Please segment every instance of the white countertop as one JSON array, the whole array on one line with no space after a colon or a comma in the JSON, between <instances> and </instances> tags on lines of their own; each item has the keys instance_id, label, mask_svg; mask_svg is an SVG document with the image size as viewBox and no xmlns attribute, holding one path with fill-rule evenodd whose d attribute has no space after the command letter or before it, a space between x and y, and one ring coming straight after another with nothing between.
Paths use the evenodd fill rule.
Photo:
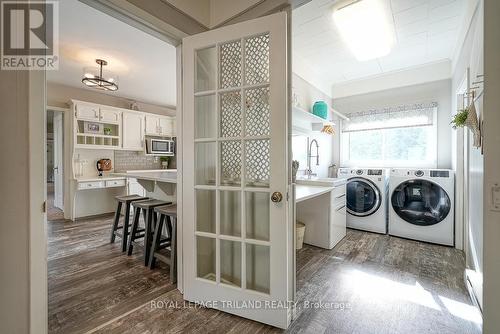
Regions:
<instances>
[{"instance_id":1,"label":"white countertop","mask_svg":"<svg viewBox=\"0 0 500 334\"><path fill-rule=\"evenodd\" d=\"M119 177L133 178L141 180L145 180L161 182L168 183L177 183L177 172L170 170L157 170L153 171L149 170L150 171L130 171L123 173L113 173L114 176Z\"/></svg>"},{"instance_id":2,"label":"white countertop","mask_svg":"<svg viewBox=\"0 0 500 334\"><path fill-rule=\"evenodd\" d=\"M310 178L304 177L297 177L296 183L298 184L316 186L321 186L336 187L344 185L346 183L346 179L344 178L322 178L314 177Z\"/></svg>"},{"instance_id":3,"label":"white countertop","mask_svg":"<svg viewBox=\"0 0 500 334\"><path fill-rule=\"evenodd\" d=\"M325 194L332 191L335 187L323 186L316 186L297 184L295 188L295 192L296 200L297 203Z\"/></svg>"},{"instance_id":4,"label":"white countertop","mask_svg":"<svg viewBox=\"0 0 500 334\"><path fill-rule=\"evenodd\" d=\"M97 176L88 176L78 177L74 179L78 182L86 182L97 181L116 180L123 180L126 178L122 176L112 175L111 175L107 174L109 175Z\"/></svg>"}]
</instances>

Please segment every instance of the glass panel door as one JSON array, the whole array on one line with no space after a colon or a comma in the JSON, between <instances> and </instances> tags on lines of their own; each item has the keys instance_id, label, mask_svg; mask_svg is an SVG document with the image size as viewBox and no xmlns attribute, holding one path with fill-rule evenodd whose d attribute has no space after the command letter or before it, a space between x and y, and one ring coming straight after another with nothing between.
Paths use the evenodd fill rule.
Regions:
<instances>
[{"instance_id":1,"label":"glass panel door","mask_svg":"<svg viewBox=\"0 0 500 334\"><path fill-rule=\"evenodd\" d=\"M269 32L258 35L216 44L216 46L197 50L195 60L198 68L210 68L216 71L196 71L195 82L209 89L195 91L195 139L196 157L195 162L197 199L195 204L197 227L195 233L199 241L196 246L203 249L197 252L196 260L198 269L196 276L220 284L266 293L270 292L270 253L269 226L270 222L269 207L270 148L271 134L270 127ZM219 83L216 88L209 84L215 81ZM207 58L214 53L219 56Z\"/></svg>"},{"instance_id":2,"label":"glass panel door","mask_svg":"<svg viewBox=\"0 0 500 334\"><path fill-rule=\"evenodd\" d=\"M235 314L285 328L291 319L287 308L267 309L263 303L260 308L240 308L238 302L260 301L264 302L281 301L285 307L289 297L290 278L287 257L293 255L293 245L289 242L292 228L287 219L286 193L288 189L287 106L286 45L286 13L281 13L186 38L183 43L184 81L183 140L184 144L183 165L193 172L184 174L183 208L184 226L184 287L186 300L221 301L215 307ZM223 302L232 302L233 307L224 306ZM275 192L283 197L271 196ZM272 57L277 61L271 66Z\"/></svg>"}]
</instances>

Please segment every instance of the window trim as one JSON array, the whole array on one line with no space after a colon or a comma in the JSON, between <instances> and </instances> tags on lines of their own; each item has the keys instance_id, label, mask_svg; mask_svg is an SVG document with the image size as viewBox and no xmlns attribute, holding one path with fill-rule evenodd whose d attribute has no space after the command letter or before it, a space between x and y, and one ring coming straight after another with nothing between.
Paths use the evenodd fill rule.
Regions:
<instances>
[{"instance_id":1,"label":"window trim","mask_svg":"<svg viewBox=\"0 0 500 334\"><path fill-rule=\"evenodd\" d=\"M438 168L438 149L439 145L438 140L438 131L439 125L438 121L437 110L433 111L433 124L429 126L433 128L431 132L431 141L435 143L434 145L430 146L433 150L432 155L434 161L405 161L383 160L384 161L376 160L357 160L353 161L349 159L345 159L346 152L349 151L348 143L345 139L351 132L345 132L340 131L339 136L340 167L368 167L391 168Z\"/></svg>"}]
</instances>

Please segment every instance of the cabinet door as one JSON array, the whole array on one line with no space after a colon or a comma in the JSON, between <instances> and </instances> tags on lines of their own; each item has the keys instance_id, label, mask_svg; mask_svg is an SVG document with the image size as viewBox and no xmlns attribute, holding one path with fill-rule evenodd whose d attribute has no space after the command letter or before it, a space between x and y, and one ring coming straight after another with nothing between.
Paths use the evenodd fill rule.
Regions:
<instances>
[{"instance_id":1,"label":"cabinet door","mask_svg":"<svg viewBox=\"0 0 500 334\"><path fill-rule=\"evenodd\" d=\"M177 136L177 132L176 129L177 131L176 127L177 129L176 119L174 118L172 118L172 136L175 137Z\"/></svg>"},{"instance_id":2,"label":"cabinet door","mask_svg":"<svg viewBox=\"0 0 500 334\"><path fill-rule=\"evenodd\" d=\"M159 124L160 134L163 136L171 136L173 135L172 128L172 119L169 117L160 117L159 120Z\"/></svg>"},{"instance_id":3,"label":"cabinet door","mask_svg":"<svg viewBox=\"0 0 500 334\"><path fill-rule=\"evenodd\" d=\"M146 134L151 135L159 135L159 117L157 116L152 115L148 114L150 115L146 115L146 120L145 118L146 124L145 128L146 130Z\"/></svg>"},{"instance_id":4,"label":"cabinet door","mask_svg":"<svg viewBox=\"0 0 500 334\"><path fill-rule=\"evenodd\" d=\"M124 112L122 118L123 116L123 131L122 129L123 137L123 148L129 150L143 150L144 146L144 117L142 114L131 112Z\"/></svg>"},{"instance_id":5,"label":"cabinet door","mask_svg":"<svg viewBox=\"0 0 500 334\"><path fill-rule=\"evenodd\" d=\"M99 119L99 107L95 105L87 104L77 104L76 107L76 115L78 119L81 119L93 121L98 121Z\"/></svg>"},{"instance_id":6,"label":"cabinet door","mask_svg":"<svg viewBox=\"0 0 500 334\"><path fill-rule=\"evenodd\" d=\"M130 180L128 184L128 195L134 195L145 196L146 193L144 188L134 179L132 180Z\"/></svg>"},{"instance_id":7,"label":"cabinet door","mask_svg":"<svg viewBox=\"0 0 500 334\"><path fill-rule=\"evenodd\" d=\"M120 119L121 112L116 110L110 109L105 109L101 108L100 111L100 121L102 122L111 123L115 123L115 124L119 123Z\"/></svg>"}]
</instances>

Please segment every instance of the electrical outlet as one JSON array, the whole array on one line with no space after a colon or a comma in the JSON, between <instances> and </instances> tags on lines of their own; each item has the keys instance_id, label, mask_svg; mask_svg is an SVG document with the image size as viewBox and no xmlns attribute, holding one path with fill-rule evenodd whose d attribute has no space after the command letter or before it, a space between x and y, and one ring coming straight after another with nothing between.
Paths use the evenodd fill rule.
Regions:
<instances>
[{"instance_id":1,"label":"electrical outlet","mask_svg":"<svg viewBox=\"0 0 500 334\"><path fill-rule=\"evenodd\" d=\"M491 189L492 189L492 193L491 194L492 198L491 204L492 202L492 210L496 211L500 211L500 185L496 183Z\"/></svg>"}]
</instances>

